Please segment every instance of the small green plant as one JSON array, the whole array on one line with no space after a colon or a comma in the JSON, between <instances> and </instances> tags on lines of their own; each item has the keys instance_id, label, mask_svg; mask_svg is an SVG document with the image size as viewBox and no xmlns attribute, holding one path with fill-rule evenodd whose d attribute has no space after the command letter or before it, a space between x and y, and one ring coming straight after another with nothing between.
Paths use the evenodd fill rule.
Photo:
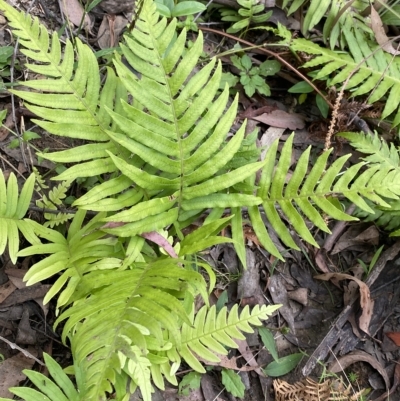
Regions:
<instances>
[{"instance_id":1,"label":"small green plant","mask_svg":"<svg viewBox=\"0 0 400 401\"><path fill-rule=\"evenodd\" d=\"M271 96L270 86L265 82L265 77L275 75L280 69L280 63L274 60L267 60L258 66L254 66L250 57L246 55L240 57L235 55L230 58L234 66L240 70L240 82L243 86L245 92L248 97L251 97L257 92L266 96Z\"/></svg>"},{"instance_id":2,"label":"small green plant","mask_svg":"<svg viewBox=\"0 0 400 401\"><path fill-rule=\"evenodd\" d=\"M363 269L367 277L370 274L378 259L380 255L383 250L384 246L381 246L375 253L371 261L368 266L360 259L357 259L358 263L359 262Z\"/></svg>"},{"instance_id":3,"label":"small green plant","mask_svg":"<svg viewBox=\"0 0 400 401\"><path fill-rule=\"evenodd\" d=\"M300 81L287 90L290 93L299 94L298 100L299 104L303 104L308 98L308 94L314 92L314 88L306 81ZM316 94L315 101L316 99L316 104L321 113L324 118L328 117L329 110L329 106L322 96L320 94Z\"/></svg>"},{"instance_id":4,"label":"small green plant","mask_svg":"<svg viewBox=\"0 0 400 401\"><path fill-rule=\"evenodd\" d=\"M200 388L200 384L202 375L199 373L194 371L185 375L180 382L178 388L178 394L181 395L185 396L189 396L190 389L191 390L192 390Z\"/></svg>"},{"instance_id":5,"label":"small green plant","mask_svg":"<svg viewBox=\"0 0 400 401\"><path fill-rule=\"evenodd\" d=\"M261 4L259 0L238 0L238 4L242 7L237 11L232 9L224 8L220 10L222 18L221 17L222 21L233 22L235 23L226 31L229 33L236 33L243 30L247 31L251 24L260 24L267 21L272 15L272 11L266 12L268 13L263 13L265 6Z\"/></svg>"}]
</instances>

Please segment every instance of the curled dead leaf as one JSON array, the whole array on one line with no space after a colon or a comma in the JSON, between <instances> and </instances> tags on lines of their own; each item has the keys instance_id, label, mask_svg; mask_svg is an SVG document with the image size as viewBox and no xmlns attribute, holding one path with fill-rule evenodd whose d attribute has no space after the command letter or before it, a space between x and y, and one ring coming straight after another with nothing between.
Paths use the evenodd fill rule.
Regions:
<instances>
[{"instance_id":1,"label":"curled dead leaf","mask_svg":"<svg viewBox=\"0 0 400 401\"><path fill-rule=\"evenodd\" d=\"M341 280L353 280L358 284L360 293L360 305L362 309L362 313L359 319L359 328L369 335L369 325L372 315L373 311L374 303L370 296L370 291L368 287L364 282L360 280L355 277L348 274L338 273L327 273L325 274L318 275L313 278L324 280L328 281L332 279Z\"/></svg>"},{"instance_id":2,"label":"curled dead leaf","mask_svg":"<svg viewBox=\"0 0 400 401\"><path fill-rule=\"evenodd\" d=\"M341 372L345 369L352 364L356 362L366 362L368 363L379 372L385 382L386 390L389 390L390 386L390 381L387 373L379 361L369 354L360 350L350 352L350 353L342 357L337 358L331 365L329 370L333 373L337 373Z\"/></svg>"}]
</instances>

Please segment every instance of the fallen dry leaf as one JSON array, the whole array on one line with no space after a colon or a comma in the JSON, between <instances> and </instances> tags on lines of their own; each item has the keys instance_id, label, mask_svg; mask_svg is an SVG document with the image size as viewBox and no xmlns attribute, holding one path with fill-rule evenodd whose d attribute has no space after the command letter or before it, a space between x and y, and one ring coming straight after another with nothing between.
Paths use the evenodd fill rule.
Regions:
<instances>
[{"instance_id":1,"label":"fallen dry leaf","mask_svg":"<svg viewBox=\"0 0 400 401\"><path fill-rule=\"evenodd\" d=\"M387 373L378 360L377 360L369 354L360 350L350 352L350 353L342 357L337 358L331 365L329 370L333 373L337 373L341 372L347 368L347 367L356 362L367 362L380 373L385 383L386 390L389 390L390 386L390 381Z\"/></svg>"},{"instance_id":2,"label":"fallen dry leaf","mask_svg":"<svg viewBox=\"0 0 400 401\"><path fill-rule=\"evenodd\" d=\"M375 35L376 40L383 50L393 55L399 55L400 51L394 48L391 42L387 36L383 27L383 24L379 15L375 8L371 6L371 15L370 13L371 21L371 27Z\"/></svg>"},{"instance_id":3,"label":"fallen dry leaf","mask_svg":"<svg viewBox=\"0 0 400 401\"><path fill-rule=\"evenodd\" d=\"M1 285L0 286L0 304L10 295L16 290L16 286L10 281L9 281Z\"/></svg>"},{"instance_id":4,"label":"fallen dry leaf","mask_svg":"<svg viewBox=\"0 0 400 401\"><path fill-rule=\"evenodd\" d=\"M250 117L255 120L266 124L274 127L291 129L292 130L301 129L305 127L305 122L303 118L300 114L294 114L288 113L282 110L277 109L269 113L264 113L259 116L255 117Z\"/></svg>"},{"instance_id":5,"label":"fallen dry leaf","mask_svg":"<svg viewBox=\"0 0 400 401\"><path fill-rule=\"evenodd\" d=\"M388 332L384 334L398 346L400 346L400 332Z\"/></svg>"},{"instance_id":6,"label":"fallen dry leaf","mask_svg":"<svg viewBox=\"0 0 400 401\"><path fill-rule=\"evenodd\" d=\"M17 353L19 354L7 359L0 364L0 397L11 398L14 396L7 390L11 387L18 386L19 382L26 379L26 376L22 372L22 370L31 368L35 362L34 360L25 356L21 353Z\"/></svg>"},{"instance_id":7,"label":"fallen dry leaf","mask_svg":"<svg viewBox=\"0 0 400 401\"><path fill-rule=\"evenodd\" d=\"M359 328L369 335L369 324L372 316L374 303L370 296L370 291L367 285L363 282L355 277L348 274L338 273L328 273L314 276L314 278L323 280L328 281L332 279L343 280L352 280L356 282L359 286L360 294L360 305L362 309L362 313L359 319Z\"/></svg>"},{"instance_id":8,"label":"fallen dry leaf","mask_svg":"<svg viewBox=\"0 0 400 401\"><path fill-rule=\"evenodd\" d=\"M77 0L62 0L62 10L66 17L68 21L72 22L77 27L81 25L83 29L90 32L92 26L92 22L89 16L85 11L81 3ZM83 23L82 21L83 18Z\"/></svg>"},{"instance_id":9,"label":"fallen dry leaf","mask_svg":"<svg viewBox=\"0 0 400 401\"><path fill-rule=\"evenodd\" d=\"M101 49L111 48L118 45L119 37L122 31L128 24L128 20L122 16L109 15L105 15L99 28L97 38L98 44Z\"/></svg>"}]
</instances>

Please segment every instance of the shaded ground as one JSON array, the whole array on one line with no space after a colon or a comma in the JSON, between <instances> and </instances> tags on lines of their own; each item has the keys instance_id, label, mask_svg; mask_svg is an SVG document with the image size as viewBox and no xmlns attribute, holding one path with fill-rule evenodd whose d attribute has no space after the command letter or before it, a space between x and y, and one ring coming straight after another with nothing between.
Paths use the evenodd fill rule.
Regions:
<instances>
[{"instance_id":1,"label":"shaded ground","mask_svg":"<svg viewBox=\"0 0 400 401\"><path fill-rule=\"evenodd\" d=\"M370 399L377 400L387 390L394 388L389 400L400 400L400 392L396 389L400 376L400 371L396 369L400 362L399 347L384 333L400 333L400 245L387 237L369 224L344 225L330 237L315 231L315 237L323 250L317 254L315 249L307 248L299 241L300 251L285 253L286 263L279 262L266 253L257 241L251 227L246 227L248 271L242 272L233 249L227 245L217 247L202 256L218 271L218 283L210 302L223 302L230 306L240 301L241 306L274 303L280 303L284 307L266 324L274 334L279 357L303 351L304 357L292 372L278 377L291 385L278 382L273 385L274 377L265 377L260 369L274 361L256 332L238 345L240 350L231 352L230 357L236 357L242 380L246 387L245 400L265 400L328 399L333 390L322 383L327 380L343 398L350 400L360 390L371 388ZM0 396L8 396L4 389L24 379L19 374L20 368L31 368L35 362L30 356L40 358L43 351L51 354L65 366L71 362L69 351L61 344L59 334L53 332L54 310L41 307L41 300L48 290L50 283L27 288L22 282L23 273L33 263L27 258L15 267L3 257L0 272L0 336L30 354L23 358L4 341L0 341L0 352L6 361L0 367L0 377L7 378L0 385ZM257 110L268 108L271 115L276 111L275 120L250 121L252 128L257 124L261 129L260 144L265 145L277 137L283 143L292 130L307 123L305 129L297 129L295 137L295 164L300 153L310 144L316 146L316 152L323 147L320 132L327 124L311 104L294 108L295 98L280 89L291 86L282 74L269 82L272 92L271 99L255 95L251 104L242 92L240 100L242 108L257 118ZM201 389L191 390L187 396L179 395L176 387L155 393L153 400L234 400L233 396L225 391L221 381L221 368L233 362L225 362L204 375L201 381ZM110 19L112 8L125 2L115 2L106 10L97 7L90 13L92 25L89 33L82 32L80 36L96 50L114 46L120 30L116 23L109 23L102 31L99 24ZM360 329L362 311L359 300L359 288L348 281L343 282L334 277L335 284L314 278L318 274L332 272L350 273L369 283L373 303L369 301L371 323L369 336ZM34 2L18 0L11 3L33 13L50 29L59 30L63 25L64 18L56 2L48 0ZM0 148L3 161L3 170L9 170L4 161L11 164L22 173L27 170L23 163L36 164L27 149L8 150L10 138L4 131ZM12 112L9 95L4 94L1 105L19 117L5 123L11 129L16 129L14 122L23 119L27 128L32 127L29 113L20 106ZM54 150L73 147L74 143L55 140L42 133L42 138L32 142L36 147ZM368 265L379 246L385 244L385 251L367 278L357 259ZM209 33L206 37L207 51L214 51L221 38ZM345 144L339 144L336 148L338 156L349 151ZM3 28L2 45L9 44L10 37ZM122 26L130 19L131 13L120 14ZM21 79L24 70L16 68L14 80ZM317 382L308 382L308 390L300 383L306 377ZM335 373L330 375L326 369L333 364ZM52 165L41 164L41 168L52 169ZM346 375L342 374L340 367L345 368ZM183 371L178 374L182 377L188 372ZM299 114L294 117L292 111Z\"/></svg>"}]
</instances>

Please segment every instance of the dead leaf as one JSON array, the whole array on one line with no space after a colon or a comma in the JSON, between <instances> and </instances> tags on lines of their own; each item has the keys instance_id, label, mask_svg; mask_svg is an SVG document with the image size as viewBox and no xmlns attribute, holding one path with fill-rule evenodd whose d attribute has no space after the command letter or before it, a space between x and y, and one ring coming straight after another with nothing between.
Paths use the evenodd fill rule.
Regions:
<instances>
[{"instance_id":1,"label":"dead leaf","mask_svg":"<svg viewBox=\"0 0 400 401\"><path fill-rule=\"evenodd\" d=\"M352 364L356 362L367 362L380 373L385 382L386 390L389 390L390 386L390 381L386 371L379 362L379 361L367 353L360 350L350 352L350 353L342 357L337 358L331 365L329 370L333 373L337 373L341 372L345 369Z\"/></svg>"},{"instance_id":2,"label":"dead leaf","mask_svg":"<svg viewBox=\"0 0 400 401\"><path fill-rule=\"evenodd\" d=\"M68 20L78 27L82 23L82 28L86 31L90 32L92 26L92 22L89 16L85 11L81 3L77 0L62 0L62 10ZM83 23L82 21L83 18Z\"/></svg>"},{"instance_id":3,"label":"dead leaf","mask_svg":"<svg viewBox=\"0 0 400 401\"><path fill-rule=\"evenodd\" d=\"M296 288L298 289L292 291L288 291L288 298L293 300L303 305L303 306L307 306L308 304L308 289L306 288Z\"/></svg>"},{"instance_id":4,"label":"dead leaf","mask_svg":"<svg viewBox=\"0 0 400 401\"><path fill-rule=\"evenodd\" d=\"M248 345L246 340L240 340L236 339L235 341L242 356L246 361L248 365L253 369L250 370L254 370L261 376L266 376L260 368L253 354Z\"/></svg>"},{"instance_id":5,"label":"dead leaf","mask_svg":"<svg viewBox=\"0 0 400 401\"><path fill-rule=\"evenodd\" d=\"M12 357L7 359L0 364L0 375L1 379L0 384L0 397L11 398L14 396L7 390L11 387L17 386L22 381L26 379L26 376L22 372L22 370L32 368L35 361L32 359L25 356L21 353L19 353Z\"/></svg>"},{"instance_id":6,"label":"dead leaf","mask_svg":"<svg viewBox=\"0 0 400 401\"><path fill-rule=\"evenodd\" d=\"M400 332L388 332L384 334L398 346L400 346Z\"/></svg>"},{"instance_id":7,"label":"dead leaf","mask_svg":"<svg viewBox=\"0 0 400 401\"><path fill-rule=\"evenodd\" d=\"M270 147L275 141L280 139L286 128L269 127L262 135L260 139L260 144L264 149L261 154L260 160L263 161L265 158L267 152Z\"/></svg>"},{"instance_id":8,"label":"dead leaf","mask_svg":"<svg viewBox=\"0 0 400 401\"><path fill-rule=\"evenodd\" d=\"M168 241L168 240L159 233L155 231L151 232L149 232L140 234L140 236L152 242L153 242L161 247L173 258L178 258L178 256L175 251L173 247Z\"/></svg>"},{"instance_id":9,"label":"dead leaf","mask_svg":"<svg viewBox=\"0 0 400 401\"><path fill-rule=\"evenodd\" d=\"M323 280L328 281L332 279L343 280L352 280L356 282L359 286L360 294L360 305L362 309L362 313L359 319L359 328L369 335L369 324L372 316L374 303L370 296L370 291L367 285L363 282L355 277L348 274L338 273L328 273L314 276L314 278Z\"/></svg>"},{"instance_id":10,"label":"dead leaf","mask_svg":"<svg viewBox=\"0 0 400 401\"><path fill-rule=\"evenodd\" d=\"M105 15L99 28L97 39L98 44L101 49L111 48L118 45L119 37L121 33L128 23L128 20L121 16L109 15Z\"/></svg>"},{"instance_id":11,"label":"dead leaf","mask_svg":"<svg viewBox=\"0 0 400 401\"><path fill-rule=\"evenodd\" d=\"M255 117L250 117L255 120L266 124L274 127L291 129L292 130L301 129L305 127L305 122L303 118L300 114L294 114L288 113L282 110L277 109L269 113L263 113L262 115Z\"/></svg>"},{"instance_id":12,"label":"dead leaf","mask_svg":"<svg viewBox=\"0 0 400 401\"><path fill-rule=\"evenodd\" d=\"M383 50L393 55L399 55L400 51L395 49L392 44L392 43L387 36L383 27L383 24L379 15L375 8L371 6L371 15L370 13L371 21L371 27L375 35L376 40Z\"/></svg>"},{"instance_id":13,"label":"dead leaf","mask_svg":"<svg viewBox=\"0 0 400 401\"><path fill-rule=\"evenodd\" d=\"M0 286L0 304L10 295L15 291L16 287L11 281L9 281L1 285Z\"/></svg>"}]
</instances>

